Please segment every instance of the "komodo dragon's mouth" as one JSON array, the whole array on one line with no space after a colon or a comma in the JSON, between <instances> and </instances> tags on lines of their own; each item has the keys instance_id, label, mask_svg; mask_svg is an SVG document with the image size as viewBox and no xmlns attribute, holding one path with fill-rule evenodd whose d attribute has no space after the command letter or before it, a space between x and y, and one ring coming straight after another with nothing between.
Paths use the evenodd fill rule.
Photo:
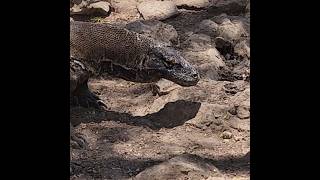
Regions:
<instances>
[{"instance_id":1,"label":"komodo dragon's mouth","mask_svg":"<svg viewBox=\"0 0 320 180\"><path fill-rule=\"evenodd\" d=\"M186 87L192 86L196 85L199 81L200 80L200 76L198 72L195 70L194 70L189 73L188 73L181 71L167 71L164 76L163 78L164 78L173 82L181 86Z\"/></svg>"},{"instance_id":2,"label":"komodo dragon's mouth","mask_svg":"<svg viewBox=\"0 0 320 180\"><path fill-rule=\"evenodd\" d=\"M115 77L121 78L126 80L129 81L142 83L146 83L155 82L161 79L161 77L158 71L154 70L150 70L145 69L141 70L126 68L120 65L114 64L109 61L103 61L102 63L101 61L101 66L104 72L106 72L111 75Z\"/></svg>"}]
</instances>

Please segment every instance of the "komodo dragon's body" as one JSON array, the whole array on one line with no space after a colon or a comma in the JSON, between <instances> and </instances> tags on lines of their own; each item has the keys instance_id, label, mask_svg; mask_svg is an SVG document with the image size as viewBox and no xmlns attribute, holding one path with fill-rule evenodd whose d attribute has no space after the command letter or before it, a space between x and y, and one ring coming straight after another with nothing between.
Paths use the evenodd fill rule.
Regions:
<instances>
[{"instance_id":1,"label":"komodo dragon's body","mask_svg":"<svg viewBox=\"0 0 320 180\"><path fill-rule=\"evenodd\" d=\"M182 57L178 51L164 43L156 41L145 36L125 29L108 24L99 24L86 22L70 21L70 93L73 101L82 106L91 106L100 107L99 100L88 88L87 82L91 74L107 72L109 74L129 81L147 83L156 82L162 78L167 79L182 86L195 86L200 79L198 71L193 67Z\"/></svg>"}]
</instances>

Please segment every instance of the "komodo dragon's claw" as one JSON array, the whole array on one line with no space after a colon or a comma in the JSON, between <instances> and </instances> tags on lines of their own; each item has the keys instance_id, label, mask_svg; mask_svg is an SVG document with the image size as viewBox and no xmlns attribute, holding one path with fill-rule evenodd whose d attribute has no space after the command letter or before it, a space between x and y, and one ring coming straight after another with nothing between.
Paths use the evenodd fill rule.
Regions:
<instances>
[{"instance_id":1,"label":"komodo dragon's claw","mask_svg":"<svg viewBox=\"0 0 320 180\"><path fill-rule=\"evenodd\" d=\"M165 92L160 90L160 88L157 84L153 83L150 84L150 85L153 96L159 95L160 96L166 95L170 93L169 92Z\"/></svg>"},{"instance_id":2,"label":"komodo dragon's claw","mask_svg":"<svg viewBox=\"0 0 320 180\"><path fill-rule=\"evenodd\" d=\"M84 137L81 137L83 136L75 132L72 125L70 123L70 144L72 148L79 149L84 149L82 148L86 149L87 147L87 143Z\"/></svg>"},{"instance_id":3,"label":"komodo dragon's claw","mask_svg":"<svg viewBox=\"0 0 320 180\"><path fill-rule=\"evenodd\" d=\"M107 105L96 95L90 91L90 90L86 88L82 88L77 91L72 98L72 104L78 106L86 107L89 108L91 107L97 109L107 109Z\"/></svg>"},{"instance_id":4,"label":"komodo dragon's claw","mask_svg":"<svg viewBox=\"0 0 320 180\"><path fill-rule=\"evenodd\" d=\"M105 108L106 109L107 109L107 105L101 100L98 100L97 102L100 106L101 107Z\"/></svg>"},{"instance_id":5,"label":"komodo dragon's claw","mask_svg":"<svg viewBox=\"0 0 320 180\"><path fill-rule=\"evenodd\" d=\"M82 135L72 135L71 138L71 142L70 140L71 147L77 149L81 149L86 148L86 142L84 138L82 137L80 136Z\"/></svg>"}]
</instances>

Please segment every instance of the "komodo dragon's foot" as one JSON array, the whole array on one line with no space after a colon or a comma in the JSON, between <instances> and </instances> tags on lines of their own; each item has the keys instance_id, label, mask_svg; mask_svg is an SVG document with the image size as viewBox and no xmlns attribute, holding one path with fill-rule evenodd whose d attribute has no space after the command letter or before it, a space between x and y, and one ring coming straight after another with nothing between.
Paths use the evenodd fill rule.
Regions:
<instances>
[{"instance_id":1,"label":"komodo dragon's foot","mask_svg":"<svg viewBox=\"0 0 320 180\"><path fill-rule=\"evenodd\" d=\"M165 92L161 91L159 86L157 84L151 83L150 85L153 96L155 96L157 95L161 96L169 94L169 92Z\"/></svg>"},{"instance_id":2,"label":"komodo dragon's foot","mask_svg":"<svg viewBox=\"0 0 320 180\"><path fill-rule=\"evenodd\" d=\"M87 143L84 137L80 134L75 132L75 130L74 130L72 125L70 123L70 144L72 148L79 149L86 149L87 147Z\"/></svg>"},{"instance_id":3,"label":"komodo dragon's foot","mask_svg":"<svg viewBox=\"0 0 320 180\"><path fill-rule=\"evenodd\" d=\"M70 144L72 148L77 149L83 149L84 147L84 150L87 146L87 143L85 139L81 136L83 135L77 134L73 134L72 136L71 134Z\"/></svg>"},{"instance_id":4,"label":"komodo dragon's foot","mask_svg":"<svg viewBox=\"0 0 320 180\"><path fill-rule=\"evenodd\" d=\"M105 103L96 95L89 90L89 89L85 87L81 87L75 92L72 98L71 103L72 105L85 107L89 108L92 107L96 109L106 109L107 107Z\"/></svg>"}]
</instances>

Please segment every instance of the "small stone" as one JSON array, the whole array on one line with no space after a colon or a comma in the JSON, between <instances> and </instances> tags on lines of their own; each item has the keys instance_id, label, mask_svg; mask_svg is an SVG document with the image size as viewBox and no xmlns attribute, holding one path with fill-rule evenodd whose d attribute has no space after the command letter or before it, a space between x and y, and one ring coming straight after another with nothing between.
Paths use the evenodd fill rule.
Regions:
<instances>
[{"instance_id":1,"label":"small stone","mask_svg":"<svg viewBox=\"0 0 320 180\"><path fill-rule=\"evenodd\" d=\"M245 119L250 117L250 110L248 106L239 106L237 109L237 116L241 119Z\"/></svg>"},{"instance_id":2,"label":"small stone","mask_svg":"<svg viewBox=\"0 0 320 180\"><path fill-rule=\"evenodd\" d=\"M233 107L232 107L227 111L232 115L236 115L237 113L237 109L234 105Z\"/></svg>"},{"instance_id":3,"label":"small stone","mask_svg":"<svg viewBox=\"0 0 320 180\"><path fill-rule=\"evenodd\" d=\"M223 139L224 144L225 143L229 143L230 141L230 139Z\"/></svg>"},{"instance_id":4,"label":"small stone","mask_svg":"<svg viewBox=\"0 0 320 180\"><path fill-rule=\"evenodd\" d=\"M230 139L234 136L233 135L232 133L228 131L224 131L221 135L222 138L225 139Z\"/></svg>"},{"instance_id":5,"label":"small stone","mask_svg":"<svg viewBox=\"0 0 320 180\"><path fill-rule=\"evenodd\" d=\"M224 89L226 93L232 94L236 94L238 91L238 90L237 86L233 83L228 83L224 85Z\"/></svg>"},{"instance_id":6,"label":"small stone","mask_svg":"<svg viewBox=\"0 0 320 180\"><path fill-rule=\"evenodd\" d=\"M225 55L225 57L228 61L230 59L231 55L229 53Z\"/></svg>"}]
</instances>

